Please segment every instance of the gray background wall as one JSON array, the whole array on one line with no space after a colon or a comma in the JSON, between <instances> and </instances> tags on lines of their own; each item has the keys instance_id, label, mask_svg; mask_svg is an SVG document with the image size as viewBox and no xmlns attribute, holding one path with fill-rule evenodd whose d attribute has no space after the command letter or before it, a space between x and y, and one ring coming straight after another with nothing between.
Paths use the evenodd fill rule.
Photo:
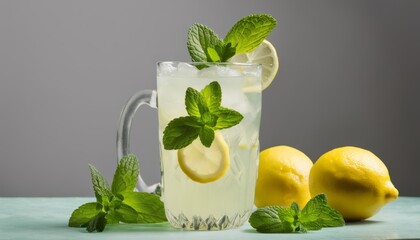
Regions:
<instances>
[{"instance_id":1,"label":"gray background wall","mask_svg":"<svg viewBox=\"0 0 420 240\"><path fill-rule=\"evenodd\" d=\"M155 62L162 60L189 60L186 48L187 29L194 22L204 23L223 36L238 19L251 13L263 12L272 14L280 23L268 39L277 47L282 67L273 84L264 92L261 137L261 149L276 145L286 144L302 150L314 161L323 153L333 148L345 145L353 145L369 149L378 155L387 165L394 183L403 195L420 195L418 171L420 156L420 96L420 1L260 1L226 0L199 1L195 0L167 1L44 1L18 1L0 0L0 196L93 196L87 163L93 163L111 181L116 164L115 137L119 113L129 96L139 89L155 88ZM146 108L134 121L132 144L134 152L140 156L141 170L148 182L159 181L157 137L157 113Z\"/></svg>"}]
</instances>

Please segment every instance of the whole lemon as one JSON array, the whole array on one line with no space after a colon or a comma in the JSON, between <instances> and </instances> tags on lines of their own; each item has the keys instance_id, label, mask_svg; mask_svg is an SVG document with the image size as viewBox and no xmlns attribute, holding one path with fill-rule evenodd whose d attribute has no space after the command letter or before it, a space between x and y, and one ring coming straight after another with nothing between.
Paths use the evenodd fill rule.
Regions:
<instances>
[{"instance_id":1,"label":"whole lemon","mask_svg":"<svg viewBox=\"0 0 420 240\"><path fill-rule=\"evenodd\" d=\"M260 153L260 157L254 202L257 207L262 207L272 205L289 206L294 200L299 206L303 207L310 200L310 195L308 183L310 170L313 164L311 160L302 152L294 148L287 146L276 146L265 150Z\"/></svg>"},{"instance_id":2,"label":"whole lemon","mask_svg":"<svg viewBox=\"0 0 420 240\"><path fill-rule=\"evenodd\" d=\"M322 155L315 163L310 171L309 184L311 195L314 196L321 193L327 194L329 204L340 212L346 221L355 221L369 218L379 211L384 205L398 197L398 191L391 182L387 168L379 158L370 151L356 147L347 146L334 149Z\"/></svg>"}]
</instances>

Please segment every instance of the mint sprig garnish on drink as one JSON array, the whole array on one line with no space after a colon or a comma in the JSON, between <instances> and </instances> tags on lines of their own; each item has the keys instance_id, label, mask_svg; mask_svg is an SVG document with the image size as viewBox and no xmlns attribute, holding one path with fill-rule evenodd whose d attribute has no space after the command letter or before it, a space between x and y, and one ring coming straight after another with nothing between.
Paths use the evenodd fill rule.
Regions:
<instances>
[{"instance_id":1,"label":"mint sprig garnish on drink","mask_svg":"<svg viewBox=\"0 0 420 240\"><path fill-rule=\"evenodd\" d=\"M200 92L190 87L186 90L185 99L185 104L188 115L174 119L168 123L163 133L163 142L165 150L172 150L184 148L193 142L198 137L203 145L206 147L210 147L215 137L214 131L232 127L240 123L243 117L240 113L232 109L221 106L222 98L222 91L218 82L213 81L202 89Z\"/></svg>"},{"instance_id":2,"label":"mint sprig garnish on drink","mask_svg":"<svg viewBox=\"0 0 420 240\"><path fill-rule=\"evenodd\" d=\"M271 15L265 14L253 14L239 20L228 32L224 39L222 39L210 28L202 24L195 23L190 28L188 32L188 38L187 47L193 62L227 62L232 57L237 54L251 52L256 49L271 32L277 24L277 22Z\"/></svg>"},{"instance_id":3,"label":"mint sprig garnish on drink","mask_svg":"<svg viewBox=\"0 0 420 240\"><path fill-rule=\"evenodd\" d=\"M276 206L269 206L257 209L249 218L249 222L253 228L262 233L282 233L305 232L312 230L319 230L324 227L335 227L344 226L345 222L341 214L327 204L327 198L325 194L319 194L310 200L301 211L299 207L294 201L290 207Z\"/></svg>"},{"instance_id":4,"label":"mint sprig garnish on drink","mask_svg":"<svg viewBox=\"0 0 420 240\"><path fill-rule=\"evenodd\" d=\"M94 190L96 198L96 202L92 202L81 205L80 207L73 211L68 224L71 227L86 227L88 232L102 232L107 224L115 224L120 222L129 223L157 223L167 221L164 210L163 204L158 195L142 192L134 192L139 172L139 166L138 161L135 155L130 154L123 157L120 161L115 172L111 187L101 174L94 166L90 165L90 171Z\"/></svg>"}]
</instances>

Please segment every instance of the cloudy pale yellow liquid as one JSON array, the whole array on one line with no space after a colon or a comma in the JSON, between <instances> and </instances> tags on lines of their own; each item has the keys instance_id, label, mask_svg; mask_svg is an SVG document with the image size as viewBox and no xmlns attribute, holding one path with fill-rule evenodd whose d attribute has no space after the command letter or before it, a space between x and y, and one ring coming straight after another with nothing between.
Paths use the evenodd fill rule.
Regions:
<instances>
[{"instance_id":1,"label":"cloudy pale yellow liquid","mask_svg":"<svg viewBox=\"0 0 420 240\"><path fill-rule=\"evenodd\" d=\"M261 108L261 91L249 91L249 86L255 85L259 87L260 78L253 76L218 76L212 77L172 75L158 74L157 82L158 96L159 131L162 177L162 197L169 222L175 227L187 229L205 230L222 229L236 227L242 225L248 218L253 205L254 194L259 154L259 131ZM163 132L168 123L176 117L187 116L184 99L186 88L191 87L199 91L212 81L218 81L222 89L222 106L231 108L241 113L244 117L240 124L228 129L224 129L220 131L229 148L230 167L225 176L213 182L207 183L199 183L192 180L182 171L178 163L177 150L164 150L162 142Z\"/></svg>"}]
</instances>

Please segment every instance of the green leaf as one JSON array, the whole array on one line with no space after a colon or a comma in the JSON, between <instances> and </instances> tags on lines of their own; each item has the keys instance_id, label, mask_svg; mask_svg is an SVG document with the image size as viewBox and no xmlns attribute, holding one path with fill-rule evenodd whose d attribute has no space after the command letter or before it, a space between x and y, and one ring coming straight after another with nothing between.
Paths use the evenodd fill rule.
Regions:
<instances>
[{"instance_id":1,"label":"green leaf","mask_svg":"<svg viewBox=\"0 0 420 240\"><path fill-rule=\"evenodd\" d=\"M345 222L341 214L336 210L327 205L327 198L325 194L319 194L310 200L302 210L301 214L301 218L300 220L303 226L308 230L318 230L324 227L333 227L344 226Z\"/></svg>"},{"instance_id":2,"label":"green leaf","mask_svg":"<svg viewBox=\"0 0 420 240\"><path fill-rule=\"evenodd\" d=\"M214 128L215 130L226 129L224 128L229 128L238 124L242 121L243 117L240 113L234 110L228 108L220 107L218 113L217 112L218 117L216 126Z\"/></svg>"},{"instance_id":3,"label":"green leaf","mask_svg":"<svg viewBox=\"0 0 420 240\"><path fill-rule=\"evenodd\" d=\"M92 182L96 198L98 202L103 204L106 205L114 195L111 192L109 184L104 178L100 172L92 165L89 164Z\"/></svg>"},{"instance_id":4,"label":"green leaf","mask_svg":"<svg viewBox=\"0 0 420 240\"><path fill-rule=\"evenodd\" d=\"M201 128L200 119L196 117L192 116L185 116L187 117L182 117L174 119L168 124L164 131L163 141L164 147L167 150L180 149L187 146L194 140L198 137Z\"/></svg>"},{"instance_id":5,"label":"green leaf","mask_svg":"<svg viewBox=\"0 0 420 240\"><path fill-rule=\"evenodd\" d=\"M115 208L112 212L113 216L120 221L126 223L137 223L138 214L136 210L132 207L126 204L123 203L119 206L121 207Z\"/></svg>"},{"instance_id":6,"label":"green leaf","mask_svg":"<svg viewBox=\"0 0 420 240\"><path fill-rule=\"evenodd\" d=\"M220 62L227 62L230 58L234 56L236 52L236 48L231 46L233 45L229 42L227 43L222 44L224 45L216 45L215 47L216 51L220 57Z\"/></svg>"},{"instance_id":7,"label":"green leaf","mask_svg":"<svg viewBox=\"0 0 420 240\"><path fill-rule=\"evenodd\" d=\"M156 223L163 222L167 221L165 214L164 206L158 195L142 192L131 192L133 193L126 194L123 202L128 205L132 207L138 214L137 223Z\"/></svg>"},{"instance_id":8,"label":"green leaf","mask_svg":"<svg viewBox=\"0 0 420 240\"><path fill-rule=\"evenodd\" d=\"M77 209L73 211L69 220L68 226L71 227L80 227L88 223L90 219L91 219L97 215L98 213L102 211L102 205L96 202L91 202L82 205L77 208Z\"/></svg>"},{"instance_id":9,"label":"green leaf","mask_svg":"<svg viewBox=\"0 0 420 240\"><path fill-rule=\"evenodd\" d=\"M291 211L283 211L279 209L283 208L279 206L268 206L266 207L260 208L253 212L249 219L249 222L253 228L255 228L258 232L265 233L282 233L293 232L293 228L292 224L288 221L286 219L294 218L292 214L295 212ZM282 214L280 218L279 210L282 211ZM285 214L291 214L290 215Z\"/></svg>"},{"instance_id":10,"label":"green leaf","mask_svg":"<svg viewBox=\"0 0 420 240\"><path fill-rule=\"evenodd\" d=\"M201 142L206 148L210 147L215 137L215 134L213 129L207 126L205 126L200 129L199 136Z\"/></svg>"},{"instance_id":11,"label":"green leaf","mask_svg":"<svg viewBox=\"0 0 420 240\"><path fill-rule=\"evenodd\" d=\"M214 113L218 111L220 106L221 106L222 96L222 92L221 87L217 81L214 81L207 85L201 90L201 94L208 108L211 113Z\"/></svg>"},{"instance_id":12,"label":"green leaf","mask_svg":"<svg viewBox=\"0 0 420 240\"><path fill-rule=\"evenodd\" d=\"M194 23L190 28L188 32L188 40L187 45L191 58L193 62L205 62L212 61L207 51L208 47L213 48L217 45L222 43L222 41L214 31L208 27L202 24Z\"/></svg>"},{"instance_id":13,"label":"green leaf","mask_svg":"<svg viewBox=\"0 0 420 240\"><path fill-rule=\"evenodd\" d=\"M232 46L236 47L236 54L251 52L261 44L263 40L267 37L277 24L277 22L271 15L265 14L253 14L239 20L229 31L226 36L224 40L225 43L231 43Z\"/></svg>"},{"instance_id":14,"label":"green leaf","mask_svg":"<svg viewBox=\"0 0 420 240\"><path fill-rule=\"evenodd\" d=\"M213 62L221 62L221 59L219 55L218 51L215 50L215 48L209 47L208 46L207 51L208 55L212 63ZM217 49L217 46L216 47Z\"/></svg>"},{"instance_id":15,"label":"green leaf","mask_svg":"<svg viewBox=\"0 0 420 240\"><path fill-rule=\"evenodd\" d=\"M186 90L185 101L185 102L187 113L191 116L199 117L204 113L209 111L209 110L205 101L201 93L194 89L190 87Z\"/></svg>"},{"instance_id":16,"label":"green leaf","mask_svg":"<svg viewBox=\"0 0 420 240\"><path fill-rule=\"evenodd\" d=\"M296 202L292 202L291 206L289 207L293 210L295 210L293 211L297 214L301 211L299 206Z\"/></svg>"},{"instance_id":17,"label":"green leaf","mask_svg":"<svg viewBox=\"0 0 420 240\"><path fill-rule=\"evenodd\" d=\"M205 124L204 125L211 127L213 127L217 124L217 120L219 118L215 115L209 112L205 112L201 117L201 121Z\"/></svg>"},{"instance_id":18,"label":"green leaf","mask_svg":"<svg viewBox=\"0 0 420 240\"><path fill-rule=\"evenodd\" d=\"M119 162L115 172L111 188L113 193L116 195L120 195L126 192L132 192L136 185L139 173L139 164L136 156L132 154L128 154L122 158Z\"/></svg>"},{"instance_id":19,"label":"green leaf","mask_svg":"<svg viewBox=\"0 0 420 240\"><path fill-rule=\"evenodd\" d=\"M279 206L278 213L278 217L282 220L288 222L292 225L296 225L297 224L298 216L297 218L298 214L292 207L289 207Z\"/></svg>"},{"instance_id":20,"label":"green leaf","mask_svg":"<svg viewBox=\"0 0 420 240\"><path fill-rule=\"evenodd\" d=\"M109 212L105 217L107 224L118 224L120 221L114 216Z\"/></svg>"},{"instance_id":21,"label":"green leaf","mask_svg":"<svg viewBox=\"0 0 420 240\"><path fill-rule=\"evenodd\" d=\"M98 214L91 219L89 221L86 225L88 233L89 232L95 232L93 231L101 232L103 231L107 223L106 216L107 214L104 212L99 212Z\"/></svg>"}]
</instances>

